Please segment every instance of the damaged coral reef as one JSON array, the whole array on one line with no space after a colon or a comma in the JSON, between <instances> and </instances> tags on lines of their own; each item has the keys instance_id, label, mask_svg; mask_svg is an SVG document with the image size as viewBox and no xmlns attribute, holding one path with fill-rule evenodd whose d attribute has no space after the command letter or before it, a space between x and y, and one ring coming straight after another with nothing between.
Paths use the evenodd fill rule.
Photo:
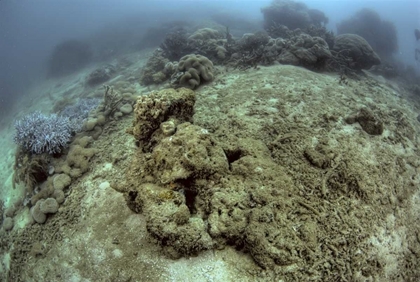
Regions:
<instances>
[{"instance_id":1,"label":"damaged coral reef","mask_svg":"<svg viewBox=\"0 0 420 282\"><path fill-rule=\"evenodd\" d=\"M54 48L47 64L49 79L37 86L20 102L18 110L0 136L0 150L5 160L0 168L0 281L7 281L409 281L420 281L420 79L415 70L390 60L397 47L395 28L373 11L363 9L339 25L340 35L327 30L328 18L323 12L291 0L275 0L260 10L263 21L251 21L220 12L203 21L172 21L150 28L134 26L135 40L111 40L113 32L122 38L127 35L119 30L103 32L105 46L97 46L94 40L65 40ZM369 22L383 31L366 33ZM390 47L384 48L381 35L389 39Z\"/></svg>"},{"instance_id":2,"label":"damaged coral reef","mask_svg":"<svg viewBox=\"0 0 420 282\"><path fill-rule=\"evenodd\" d=\"M122 182L111 183L112 187L123 194L130 209L145 216L148 233L162 246L165 254L172 258L195 255L205 250L218 249L233 246L238 250L251 255L257 265L265 269L281 266L282 274L287 276L287 269L301 269L309 275L319 275L319 271L329 271L343 277L348 276L346 268L335 269L330 265L317 263L320 257L338 259L344 253L356 251L355 246L360 246L360 239L367 238L370 231L361 226L364 222L380 220L381 216L374 214L368 204L380 201L382 196L373 194L374 178L369 178L360 170L357 158L332 146L326 139L314 147L305 140L312 135L303 128L287 129L287 125L273 124L263 131L258 139L248 125L243 125L241 130L235 129L226 131L226 126L212 124L209 128L203 127L203 113L198 115L200 123L196 125L193 108L196 97L193 91L185 88L161 90L139 98L135 106L133 125L128 131L135 137L138 148ZM348 122L357 121L368 134L381 135L383 131L383 121L370 111L362 108L355 117L347 118ZM295 170L305 174L296 179L290 172ZM361 256L365 263L374 258ZM360 268L354 261L348 267ZM292 155L296 155L290 160L284 159ZM287 131L276 135L277 130ZM305 277L293 274L296 279ZM338 222L330 217L338 217ZM331 122L337 119L331 116ZM362 203L363 209L357 206Z\"/></svg>"}]
</instances>

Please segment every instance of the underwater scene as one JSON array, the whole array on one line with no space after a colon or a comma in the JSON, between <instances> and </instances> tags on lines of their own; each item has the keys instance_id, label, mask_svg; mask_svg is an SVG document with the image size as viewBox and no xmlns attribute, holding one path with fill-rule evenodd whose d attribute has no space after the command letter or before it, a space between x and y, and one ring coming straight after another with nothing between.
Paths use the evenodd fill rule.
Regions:
<instances>
[{"instance_id":1,"label":"underwater scene","mask_svg":"<svg viewBox=\"0 0 420 282\"><path fill-rule=\"evenodd\" d=\"M158 0L154 1L114 0L69 1L61 0L0 0L0 281L59 281L84 282L175 281L198 282L239 281L420 281L420 5L419 1L245 0Z\"/></svg>"}]
</instances>

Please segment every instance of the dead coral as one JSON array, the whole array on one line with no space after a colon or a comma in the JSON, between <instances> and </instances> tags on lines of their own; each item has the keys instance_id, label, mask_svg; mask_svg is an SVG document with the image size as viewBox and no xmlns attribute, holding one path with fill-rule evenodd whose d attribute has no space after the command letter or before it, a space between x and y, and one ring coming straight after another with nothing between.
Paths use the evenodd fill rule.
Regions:
<instances>
[{"instance_id":1,"label":"dead coral","mask_svg":"<svg viewBox=\"0 0 420 282\"><path fill-rule=\"evenodd\" d=\"M152 172L155 179L162 184L166 184L173 183L180 180L186 180L190 178L202 178L219 173L225 173L228 169L228 164L226 156L222 148L218 146L207 130L189 123L184 123L177 126L177 130L174 135L162 139L161 142L154 147L150 160L145 169Z\"/></svg>"},{"instance_id":2,"label":"dead coral","mask_svg":"<svg viewBox=\"0 0 420 282\"><path fill-rule=\"evenodd\" d=\"M371 135L380 135L382 134L384 129L383 122L376 117L372 112L365 108L362 108L356 115L352 116L346 118L346 122L350 124L352 124L356 122L358 122L364 131Z\"/></svg>"},{"instance_id":3,"label":"dead coral","mask_svg":"<svg viewBox=\"0 0 420 282\"><path fill-rule=\"evenodd\" d=\"M193 255L203 250L212 248L212 240L207 231L206 223L200 217L192 217L186 203L186 197L181 193L149 183L145 183L132 189L126 196L128 206L137 212L143 212L146 217L148 231L164 247L167 254L173 258L177 258L182 255Z\"/></svg>"},{"instance_id":4,"label":"dead coral","mask_svg":"<svg viewBox=\"0 0 420 282\"><path fill-rule=\"evenodd\" d=\"M134 112L135 118L133 122L133 127L129 129L129 133L133 134L135 138L139 143L139 146L145 150L150 147L151 138L154 132L160 128L161 123L171 120L177 124L192 120L193 108L195 101L195 94L192 90L184 88L180 88L178 89L166 89L159 92L153 92L147 95L140 96L135 106Z\"/></svg>"}]
</instances>

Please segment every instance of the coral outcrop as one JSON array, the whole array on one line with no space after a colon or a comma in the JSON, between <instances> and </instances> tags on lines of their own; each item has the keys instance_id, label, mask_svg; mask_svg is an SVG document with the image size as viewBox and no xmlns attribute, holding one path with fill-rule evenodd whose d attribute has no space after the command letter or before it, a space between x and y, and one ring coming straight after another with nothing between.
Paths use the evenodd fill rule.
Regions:
<instances>
[{"instance_id":1,"label":"coral outcrop","mask_svg":"<svg viewBox=\"0 0 420 282\"><path fill-rule=\"evenodd\" d=\"M158 239L167 249L168 254L175 258L181 255L190 255L200 251L212 248L214 243L208 231L208 225L203 217L195 214L195 207L196 195L205 192L200 190L202 187L193 183L199 179L217 178L228 171L228 161L222 149L205 129L188 123L178 125L176 133L163 139L154 147L149 160L145 163L144 172L141 176L145 182L141 185L135 186L127 192L126 197L129 207L136 211L142 211L146 217L148 230L152 236Z\"/></svg>"},{"instance_id":2,"label":"coral outcrop","mask_svg":"<svg viewBox=\"0 0 420 282\"><path fill-rule=\"evenodd\" d=\"M339 35L335 38L334 48L333 46L334 51L341 53L345 57L350 60L349 65L350 68L358 70L364 69L368 69L375 65L382 63L380 57L376 54L372 48L366 40L360 36L355 34L343 34Z\"/></svg>"},{"instance_id":3,"label":"coral outcrop","mask_svg":"<svg viewBox=\"0 0 420 282\"><path fill-rule=\"evenodd\" d=\"M196 31L190 36L189 36L188 40L200 40L205 41L211 39L219 39L223 38L223 35L217 30L210 28L203 28Z\"/></svg>"},{"instance_id":4,"label":"coral outcrop","mask_svg":"<svg viewBox=\"0 0 420 282\"><path fill-rule=\"evenodd\" d=\"M295 205L287 200L287 194L296 189L281 167L270 160L270 152L264 143L258 141L227 136L223 141L215 137L205 128L186 122L181 123L179 118L161 109L170 109L172 104L165 101L181 101L175 109L184 108L185 99L180 99L180 90L167 89L139 99L135 108L135 118L131 131L138 140L148 144L148 150L140 149L127 172L125 182L111 184L115 189L124 193L128 205L134 212L142 212L146 218L148 232L159 242L170 257L176 257L195 254L203 250L223 247L228 244L232 244L249 252L260 266L267 268L280 264L284 265L297 262L300 258L291 251L292 244L296 244L293 234L286 225L291 224L286 217ZM190 99L187 107L191 109L179 115L184 120L192 120L194 100ZM310 240L315 247L318 239L312 236ZM193 95L191 90L181 89L189 95ZM304 248L304 242L299 242L297 248ZM276 236L280 230L285 236Z\"/></svg>"},{"instance_id":5,"label":"coral outcrop","mask_svg":"<svg viewBox=\"0 0 420 282\"><path fill-rule=\"evenodd\" d=\"M185 56L181 58L178 64L178 71L182 73L179 77L179 86L188 88L193 89L197 88L199 85L205 82L211 82L214 78L214 71L213 64L206 56L190 54Z\"/></svg>"},{"instance_id":6,"label":"coral outcrop","mask_svg":"<svg viewBox=\"0 0 420 282\"><path fill-rule=\"evenodd\" d=\"M225 59L228 52L230 41L229 43L228 37L230 36L228 28L225 33L213 28L203 28L196 30L193 34L188 37L187 45L187 49L184 49L190 51L184 55L194 53L203 55L213 61L221 62Z\"/></svg>"},{"instance_id":7,"label":"coral outcrop","mask_svg":"<svg viewBox=\"0 0 420 282\"><path fill-rule=\"evenodd\" d=\"M365 132L371 135L380 135L384 132L384 127L383 123L376 115L366 108L363 108L355 115L347 117L345 121L350 124L352 124L358 122L362 128Z\"/></svg>"},{"instance_id":8,"label":"coral outcrop","mask_svg":"<svg viewBox=\"0 0 420 282\"><path fill-rule=\"evenodd\" d=\"M222 148L218 146L207 130L189 123L182 123L176 127L176 132L172 135L162 139L153 149L151 156L151 161L147 164L146 168L158 183L163 184L168 184L193 178L205 179L207 177L220 173L225 173L228 169L228 162L225 154Z\"/></svg>"},{"instance_id":9,"label":"coral outcrop","mask_svg":"<svg viewBox=\"0 0 420 282\"><path fill-rule=\"evenodd\" d=\"M298 36L294 37L287 42L286 46L281 53L278 60L280 63L289 64L295 64L304 66L309 67L323 67L327 59L329 59L332 55L329 49L328 45L326 41L320 37L312 37L307 34L301 34Z\"/></svg>"},{"instance_id":10,"label":"coral outcrop","mask_svg":"<svg viewBox=\"0 0 420 282\"><path fill-rule=\"evenodd\" d=\"M177 89L166 89L159 92L153 92L148 95L138 97L134 110L135 117L133 123L133 127L128 130L135 138L138 141L141 148L150 146L151 138L153 134L157 135L166 133L169 124L172 123L175 125L184 122L192 121L192 117L194 110L195 94L192 90L184 88ZM165 125L168 120L170 123ZM161 127L162 124L162 130L158 131Z\"/></svg>"}]
</instances>

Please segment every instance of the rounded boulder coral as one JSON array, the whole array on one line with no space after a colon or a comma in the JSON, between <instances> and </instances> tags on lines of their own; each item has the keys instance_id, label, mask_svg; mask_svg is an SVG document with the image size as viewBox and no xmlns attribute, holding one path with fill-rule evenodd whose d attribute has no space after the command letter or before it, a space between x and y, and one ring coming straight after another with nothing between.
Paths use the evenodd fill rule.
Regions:
<instances>
[{"instance_id":1,"label":"rounded boulder coral","mask_svg":"<svg viewBox=\"0 0 420 282\"><path fill-rule=\"evenodd\" d=\"M45 223L47 216L46 218L46 214L41 211L40 207L43 200L39 200L31 209L30 212L34 221L41 224Z\"/></svg>"},{"instance_id":2,"label":"rounded boulder coral","mask_svg":"<svg viewBox=\"0 0 420 282\"><path fill-rule=\"evenodd\" d=\"M185 56L181 58L178 64L178 71L183 73L179 80L179 86L188 88L193 89L197 88L202 82L202 81L207 82L214 80L214 71L213 64L207 57L200 55L191 54Z\"/></svg>"},{"instance_id":3,"label":"rounded boulder coral","mask_svg":"<svg viewBox=\"0 0 420 282\"><path fill-rule=\"evenodd\" d=\"M374 51L367 41L362 37L358 35L354 34L341 34L336 37L333 49L334 51L343 53L349 61L350 68L358 70L363 69L369 69L374 65L378 65L382 62L380 58Z\"/></svg>"},{"instance_id":4,"label":"rounded boulder coral","mask_svg":"<svg viewBox=\"0 0 420 282\"><path fill-rule=\"evenodd\" d=\"M63 203L65 199L65 195L63 191L58 189L55 189L52 195L53 198L56 199L56 200L58 204L62 204Z\"/></svg>"},{"instance_id":5,"label":"rounded boulder coral","mask_svg":"<svg viewBox=\"0 0 420 282\"><path fill-rule=\"evenodd\" d=\"M58 210L59 205L58 204L55 198L48 198L41 202L40 207L40 211L45 214L54 213L56 213Z\"/></svg>"},{"instance_id":6,"label":"rounded boulder coral","mask_svg":"<svg viewBox=\"0 0 420 282\"><path fill-rule=\"evenodd\" d=\"M14 223L12 218L10 217L5 217L3 221L3 227L5 231L9 231L13 229Z\"/></svg>"},{"instance_id":7,"label":"rounded boulder coral","mask_svg":"<svg viewBox=\"0 0 420 282\"><path fill-rule=\"evenodd\" d=\"M71 179L69 175L62 173L64 174L59 174L54 177L53 182L54 189L61 190L62 190L67 187L71 184Z\"/></svg>"}]
</instances>

